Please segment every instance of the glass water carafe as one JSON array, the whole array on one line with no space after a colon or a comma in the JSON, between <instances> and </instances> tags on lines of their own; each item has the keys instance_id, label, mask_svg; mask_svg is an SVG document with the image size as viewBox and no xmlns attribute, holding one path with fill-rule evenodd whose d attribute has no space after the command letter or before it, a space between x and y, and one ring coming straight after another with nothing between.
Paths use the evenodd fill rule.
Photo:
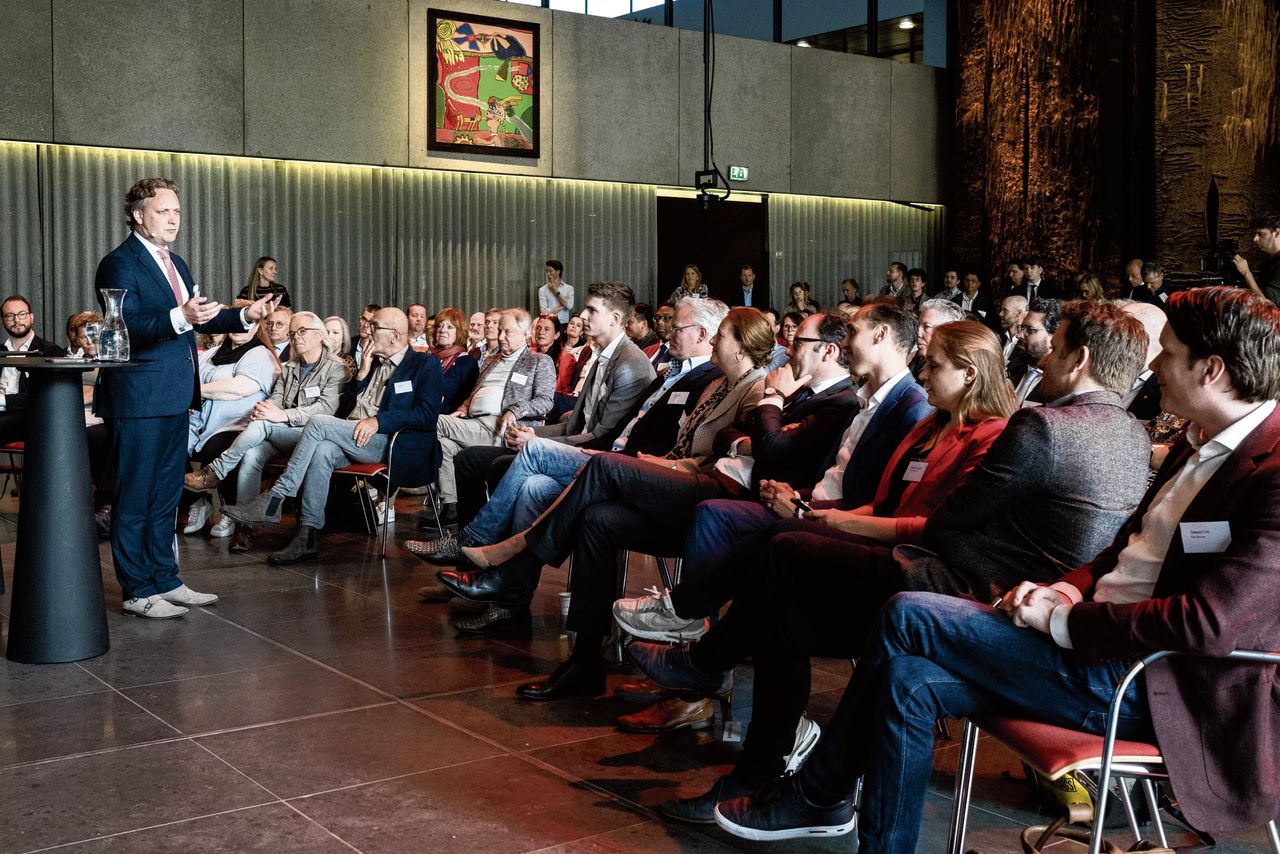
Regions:
<instances>
[{"instance_id":1,"label":"glass water carafe","mask_svg":"<svg viewBox=\"0 0 1280 854\"><path fill-rule=\"evenodd\" d=\"M128 291L121 289L105 289L99 289L105 305L105 315L102 323L98 351L98 358L105 361L128 361L130 357L130 343L128 331L123 318L123 303Z\"/></svg>"}]
</instances>

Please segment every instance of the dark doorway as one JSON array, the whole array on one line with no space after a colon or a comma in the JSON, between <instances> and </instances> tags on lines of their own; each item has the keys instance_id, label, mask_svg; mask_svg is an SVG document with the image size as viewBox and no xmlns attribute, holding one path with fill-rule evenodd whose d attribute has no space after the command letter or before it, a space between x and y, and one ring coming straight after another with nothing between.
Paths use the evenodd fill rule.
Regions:
<instances>
[{"instance_id":1,"label":"dark doorway","mask_svg":"<svg viewBox=\"0 0 1280 854\"><path fill-rule=\"evenodd\" d=\"M656 302L662 303L680 283L686 264L694 264L699 268L712 296L733 305L742 303L738 272L743 264L751 264L757 273L754 288L761 293L777 298L770 290L767 239L767 202L713 202L705 209L697 199L658 197L657 202L657 240L658 252ZM766 299L761 299L756 307L774 304Z\"/></svg>"}]
</instances>

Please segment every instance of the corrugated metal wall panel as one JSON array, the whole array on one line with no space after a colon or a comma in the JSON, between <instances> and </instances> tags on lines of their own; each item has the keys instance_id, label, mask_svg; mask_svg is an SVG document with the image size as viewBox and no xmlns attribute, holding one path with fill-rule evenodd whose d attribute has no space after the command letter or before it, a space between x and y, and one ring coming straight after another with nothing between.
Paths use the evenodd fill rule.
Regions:
<instances>
[{"instance_id":1,"label":"corrugated metal wall panel","mask_svg":"<svg viewBox=\"0 0 1280 854\"><path fill-rule=\"evenodd\" d=\"M352 318L366 302L401 305L420 300L434 311L451 304L467 312L493 304L535 306L546 258L562 259L581 306L589 281L610 278L631 282L641 300L657 300L656 269L656 190L652 186L178 154L8 143L0 145L0 286L31 295L45 334L58 334L66 315L96 303L92 280L99 259L127 236L120 204L126 188L142 175L172 176L182 186L183 230L178 246L207 294L229 301L245 283L256 257L274 255L299 307ZM924 210L887 203L774 194L768 198L772 282L808 279L823 305L835 302L839 280L852 272L869 292L880 287L886 262L899 250L916 253L929 270L940 270L945 212L941 207Z\"/></svg>"},{"instance_id":2,"label":"corrugated metal wall panel","mask_svg":"<svg viewBox=\"0 0 1280 854\"><path fill-rule=\"evenodd\" d=\"M813 297L826 307L840 300L839 281L851 275L858 280L864 294L877 292L884 285L884 274L890 260L902 260L910 266L921 264L940 278L945 242L945 207L932 205L924 209L888 202L773 194L769 195L769 244L771 251L770 280L782 286L776 289L780 306L789 298L785 288L792 282L805 279L811 283Z\"/></svg>"}]
</instances>

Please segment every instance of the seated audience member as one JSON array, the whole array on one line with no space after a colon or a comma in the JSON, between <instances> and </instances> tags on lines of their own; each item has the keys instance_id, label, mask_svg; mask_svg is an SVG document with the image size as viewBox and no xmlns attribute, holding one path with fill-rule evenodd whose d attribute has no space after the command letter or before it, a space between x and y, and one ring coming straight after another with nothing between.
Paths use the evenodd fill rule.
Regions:
<instances>
[{"instance_id":1,"label":"seated audience member","mask_svg":"<svg viewBox=\"0 0 1280 854\"><path fill-rule=\"evenodd\" d=\"M982 291L980 278L973 272L964 273L960 292L950 300L959 306L966 315L976 315L972 318L982 323L999 335L1001 331L1001 325L995 305L989 295Z\"/></svg>"},{"instance_id":2,"label":"seated audience member","mask_svg":"<svg viewBox=\"0 0 1280 854\"><path fill-rule=\"evenodd\" d=\"M787 364L789 356L789 346L784 342L781 331L780 315L774 307L766 307L761 310L769 321L773 330L775 344L770 364L770 372Z\"/></svg>"},{"instance_id":3,"label":"seated audience member","mask_svg":"<svg viewBox=\"0 0 1280 854\"><path fill-rule=\"evenodd\" d=\"M1164 273L1162 265L1157 260L1151 260L1143 263L1142 268L1142 279L1150 299L1143 300L1163 309L1166 307L1170 294L1168 290L1164 288Z\"/></svg>"},{"instance_id":4,"label":"seated audience member","mask_svg":"<svg viewBox=\"0 0 1280 854\"><path fill-rule=\"evenodd\" d=\"M675 330L670 338L671 367L660 377L656 377L643 392L625 427L613 442L611 450L632 455L664 456L675 446L681 422L689 418L707 386L723 375L711 362L712 340L729 310L720 300L685 298L677 308ZM552 439L533 438L527 442L492 488L492 498L481 508L468 507L461 515L467 523L457 537L449 535L428 543L409 541L405 548L432 563L455 566L461 559L460 545L479 545L495 542L511 531L527 528L570 482L589 457L589 450ZM456 622L454 627L469 632L490 631L527 618L527 603L508 602L500 605L491 603L479 617ZM425 587L419 592L430 601L448 600L454 595L438 585ZM483 487L483 475L476 472L471 490L475 504ZM712 425L708 425L698 439L708 438Z\"/></svg>"},{"instance_id":5,"label":"seated audience member","mask_svg":"<svg viewBox=\"0 0 1280 854\"><path fill-rule=\"evenodd\" d=\"M1150 293L1143 282L1141 272L1143 259L1134 258L1127 262L1119 295L1120 299L1135 301L1150 301ZM1147 299L1143 300L1143 292L1145 292Z\"/></svg>"},{"instance_id":6,"label":"seated audience member","mask_svg":"<svg viewBox=\"0 0 1280 854\"><path fill-rule=\"evenodd\" d=\"M210 492L221 487L224 504L244 505L260 494L264 468L271 460L288 456L300 441L306 423L315 415L332 415L337 411L346 375L345 365L333 352L337 338L328 338L324 324L312 311L292 314L288 336L292 352L268 398L255 403L250 413L250 421L228 447L205 467L185 475L185 488L194 492ZM251 528L243 524L236 524L230 550L239 552L248 551ZM229 480L233 472L235 476L234 483Z\"/></svg>"},{"instance_id":7,"label":"seated audience member","mask_svg":"<svg viewBox=\"0 0 1280 854\"><path fill-rule=\"evenodd\" d=\"M1037 406L1044 400L1043 394L1035 393L1043 373L1039 365L1040 361L1051 352L1052 338L1061 320L1061 301L1054 299L1042 299L1031 303L1025 316L1018 329L1018 343L1009 370L1010 379L1015 383L1015 392L1020 406Z\"/></svg>"},{"instance_id":8,"label":"seated audience member","mask_svg":"<svg viewBox=\"0 0 1280 854\"><path fill-rule=\"evenodd\" d=\"M1062 296L1061 289L1043 277L1047 261L1041 256L1032 256L1022 261L1023 279L1021 289L1017 292L1023 294L1027 299L1029 305L1033 304L1037 299L1048 299L1061 300Z\"/></svg>"},{"instance_id":9,"label":"seated audience member","mask_svg":"<svg viewBox=\"0 0 1280 854\"><path fill-rule=\"evenodd\" d=\"M926 291L927 273L921 268L912 268L907 273L907 285L900 297L906 306L917 312L921 311L923 304L928 298Z\"/></svg>"},{"instance_id":10,"label":"seated audience member","mask_svg":"<svg viewBox=\"0 0 1280 854\"><path fill-rule=\"evenodd\" d=\"M468 320L468 330L466 346L468 354L479 361L483 354L482 351L485 343L484 328L485 312L474 312Z\"/></svg>"},{"instance_id":11,"label":"seated audience member","mask_svg":"<svg viewBox=\"0 0 1280 854\"><path fill-rule=\"evenodd\" d=\"M283 362L288 360L290 356L290 343L288 335L292 311L285 308L278 308L263 320L262 327L271 346L279 361Z\"/></svg>"},{"instance_id":12,"label":"seated audience member","mask_svg":"<svg viewBox=\"0 0 1280 854\"><path fill-rule=\"evenodd\" d=\"M335 315L324 318L325 337L329 351L345 366L345 378L348 382L355 374L357 370L357 365L353 357L348 324L344 318Z\"/></svg>"},{"instance_id":13,"label":"seated audience member","mask_svg":"<svg viewBox=\"0 0 1280 854\"><path fill-rule=\"evenodd\" d=\"M70 348L67 352L70 357L89 359L95 359L97 354L95 344L86 333L86 328L91 324L101 324L103 317L94 311L85 311L69 315L66 326L66 333ZM83 404L87 413L91 406L93 398L93 390L99 371L96 369L83 372L81 377Z\"/></svg>"},{"instance_id":14,"label":"seated audience member","mask_svg":"<svg viewBox=\"0 0 1280 854\"><path fill-rule=\"evenodd\" d=\"M626 333L647 356L651 355L650 348L656 349L661 343L654 329L654 313L652 307L644 303L638 303L633 307L631 316L626 325Z\"/></svg>"},{"instance_id":15,"label":"seated audience member","mask_svg":"<svg viewBox=\"0 0 1280 854\"><path fill-rule=\"evenodd\" d=\"M694 264L689 264L685 266L680 284L673 291L666 301L673 303L684 297L709 298L709 287L703 282L702 275L698 266Z\"/></svg>"},{"instance_id":16,"label":"seated audience member","mask_svg":"<svg viewBox=\"0 0 1280 854\"><path fill-rule=\"evenodd\" d=\"M358 337L352 344L354 362L358 369L362 363L364 350L371 336L371 325L373 316L377 311L381 310L381 306L374 304L369 304L363 307L358 323Z\"/></svg>"},{"instance_id":17,"label":"seated audience member","mask_svg":"<svg viewBox=\"0 0 1280 854\"><path fill-rule=\"evenodd\" d=\"M478 362L463 349L461 338L462 330L462 314L455 309L447 308L437 314L435 347L431 352L440 363L444 375L442 412L454 412L470 394L475 384L479 368Z\"/></svg>"},{"instance_id":18,"label":"seated audience member","mask_svg":"<svg viewBox=\"0 0 1280 854\"><path fill-rule=\"evenodd\" d=\"M1241 279L1242 285L1274 302L1280 301L1280 215L1273 213L1264 213L1251 219L1248 225L1251 232L1251 241L1265 256L1255 277L1246 258L1238 254L1233 256L1232 262Z\"/></svg>"},{"instance_id":19,"label":"seated audience member","mask_svg":"<svg viewBox=\"0 0 1280 854\"><path fill-rule=\"evenodd\" d=\"M250 421L255 404L266 399L282 370L266 333L258 322L245 331L229 333L219 347L200 353L199 366L201 409L189 413L188 457L198 463L207 464L228 448ZM213 509L209 499L186 490L180 506L188 511L183 534L193 534L202 530L211 517ZM210 535L216 538L232 536L233 522L224 516L211 528ZM229 502L234 496L223 493L224 502Z\"/></svg>"},{"instance_id":20,"label":"seated audience member","mask_svg":"<svg viewBox=\"0 0 1280 854\"><path fill-rule=\"evenodd\" d=\"M594 456L549 512L528 529L494 546L461 549L466 559L489 572L441 572L441 583L465 598L498 600L527 594L543 564L560 565L572 552L574 560L568 628L577 633L573 655L547 678L516 689L519 696L537 701L601 692L605 680L601 644L611 629L610 607L616 588L616 561L619 550L630 548L661 554L679 554L697 503L708 499L745 496L763 479L803 484L815 482L822 462L857 404L843 343L849 328L841 318L819 314L808 317L796 337L790 366L767 375L757 404L748 417L718 435L708 455L690 457L698 427L724 409L735 383L745 385L752 373L762 374L772 349L768 322L754 309L735 309L728 314L712 347L725 378L705 391L702 401L682 427L675 448L664 458L630 458L612 453ZM735 407L739 415L750 394ZM741 374L747 361L756 367Z\"/></svg>"},{"instance_id":21,"label":"seated audience member","mask_svg":"<svg viewBox=\"0 0 1280 854\"><path fill-rule=\"evenodd\" d=\"M960 278L959 272L954 269L949 269L944 272L942 287L934 297L947 300L955 303L961 295Z\"/></svg>"},{"instance_id":22,"label":"seated audience member","mask_svg":"<svg viewBox=\"0 0 1280 854\"><path fill-rule=\"evenodd\" d=\"M497 339L502 308L493 307L484 312L483 333L483 340L478 348L478 352L472 353L472 357L479 363L485 359L498 353L499 349Z\"/></svg>"},{"instance_id":23,"label":"seated audience member","mask_svg":"<svg viewBox=\"0 0 1280 854\"><path fill-rule=\"evenodd\" d=\"M1106 301L1105 291L1101 280L1096 273L1087 271L1075 276L1075 291L1074 298L1085 300Z\"/></svg>"},{"instance_id":24,"label":"seated audience member","mask_svg":"<svg viewBox=\"0 0 1280 854\"><path fill-rule=\"evenodd\" d=\"M855 278L849 277L841 280L841 292L843 300L850 303L856 307L862 304L862 296L860 286Z\"/></svg>"},{"instance_id":25,"label":"seated audience member","mask_svg":"<svg viewBox=\"0 0 1280 854\"><path fill-rule=\"evenodd\" d=\"M855 304L841 299L834 307L834 313L837 314L847 320L851 320L856 315L857 307Z\"/></svg>"},{"instance_id":26,"label":"seated audience member","mask_svg":"<svg viewBox=\"0 0 1280 854\"><path fill-rule=\"evenodd\" d=\"M533 319L528 347L536 353L547 355L551 360L553 367L557 367L563 346L561 338L562 328L556 315L548 313Z\"/></svg>"},{"instance_id":27,"label":"seated audience member","mask_svg":"<svg viewBox=\"0 0 1280 854\"><path fill-rule=\"evenodd\" d=\"M1217 287L1172 293L1156 366L1167 409L1192 421L1136 510L1102 554L1048 586L1025 581L1004 593L997 607L930 593L899 594L881 613L835 715L813 754L798 774L716 807L717 823L733 834L756 839L859 831L861 851L915 851L931 773L936 719L1011 715L1101 734L1113 692L1134 658L1168 648L1195 656L1164 660L1148 668L1121 700L1119 739L1154 741L1165 759L1173 794L1191 824L1216 833L1264 823L1275 817L1280 791L1273 750L1276 734L1273 675L1254 666L1214 659L1236 649L1271 649L1280 633L1275 554L1280 547L1280 416L1275 410L1280 391L1280 309L1246 290ZM863 795L857 823L851 797L860 778Z\"/></svg>"},{"instance_id":28,"label":"seated audience member","mask_svg":"<svg viewBox=\"0 0 1280 854\"><path fill-rule=\"evenodd\" d=\"M421 351L430 351L434 345L434 337L428 337L428 313L425 306L416 303L411 305L405 310L409 326L409 344L413 349Z\"/></svg>"},{"instance_id":29,"label":"seated audience member","mask_svg":"<svg viewBox=\"0 0 1280 854\"><path fill-rule=\"evenodd\" d=\"M654 331L659 341L645 351L656 372L660 372L666 369L671 359L669 352L669 343L672 333L672 326L675 310L673 305L665 303L655 310L654 319Z\"/></svg>"},{"instance_id":30,"label":"seated audience member","mask_svg":"<svg viewBox=\"0 0 1280 854\"><path fill-rule=\"evenodd\" d=\"M444 379L438 358L407 347L407 318L397 307L378 310L371 320L369 351L358 373L355 406L345 419L326 415L313 416L308 422L284 472L271 488L244 504L223 507L223 514L244 525L278 525L284 499L302 494L298 533L286 548L269 556L270 563L289 564L316 558L318 533L325 523L325 506L333 470L352 463L384 462L394 434L404 431L396 440L396 466L392 488L400 481L418 484L429 480L440 460L434 432L440 409Z\"/></svg>"},{"instance_id":31,"label":"seated audience member","mask_svg":"<svg viewBox=\"0 0 1280 854\"><path fill-rule=\"evenodd\" d=\"M790 301L786 307L786 313L796 313L804 318L820 311L820 304L810 299L811 287L807 281L797 281L790 286Z\"/></svg>"},{"instance_id":32,"label":"seated audience member","mask_svg":"<svg viewBox=\"0 0 1280 854\"><path fill-rule=\"evenodd\" d=\"M5 299L1 305L3 326L7 336L2 352L37 352L51 356L63 356L66 352L62 347L35 334L34 330L35 316L27 299L20 295L14 295ZM28 373L14 367L4 367L0 372L0 445L24 440L25 434Z\"/></svg>"},{"instance_id":33,"label":"seated audience member","mask_svg":"<svg viewBox=\"0 0 1280 854\"><path fill-rule=\"evenodd\" d=\"M279 295L281 299L279 305L285 308L291 308L291 300L290 295L285 285L277 280L277 261L273 258L264 255L256 261L247 283L237 295L237 299L252 302L266 295Z\"/></svg>"},{"instance_id":34,"label":"seated audience member","mask_svg":"<svg viewBox=\"0 0 1280 854\"><path fill-rule=\"evenodd\" d=\"M908 270L907 265L899 261L892 261L889 265L885 277L886 285L880 290L880 295L900 298L907 290L907 276Z\"/></svg>"},{"instance_id":35,"label":"seated audience member","mask_svg":"<svg viewBox=\"0 0 1280 854\"><path fill-rule=\"evenodd\" d=\"M938 298L926 300L913 310L908 300L906 307L916 312L919 318L917 345L917 352L910 364L913 375L919 377L925 363L925 356L932 332L939 325L964 319L963 311L953 302Z\"/></svg>"},{"instance_id":36,"label":"seated audience member","mask_svg":"<svg viewBox=\"0 0 1280 854\"><path fill-rule=\"evenodd\" d=\"M797 518L812 520L801 529L820 530L819 540L830 547L847 540L849 547L838 562L823 560L807 569L788 563L786 577L775 580L767 562L749 560L751 578L742 578L733 605L721 622L689 650L652 643L636 643L630 647L632 659L660 685L723 697L732 690L732 666L751 652L755 633L768 632L769 610L800 596L809 602L815 622L808 631L821 633L827 649L853 645L866 630L868 602L883 602L892 591L891 572L868 565L872 556L891 567L893 543L920 542L928 514L972 472L1004 427L1007 416L1016 410L994 334L971 320L940 325L934 334L922 380L935 411L916 424L894 451L879 480L874 500L851 510L797 510ZM782 771L768 762L772 751L758 749L742 756L734 775L721 779L704 795L667 804L662 813L678 820L708 823L717 801L747 793ZM783 702L774 689L804 688L798 697L788 693L786 705L800 704L782 736L788 749L808 695L807 658L810 653L802 648L788 663L796 673L778 674L769 670L765 658L783 651L757 651L757 668L768 682L755 691L752 731L764 724L772 741L776 733L767 706ZM621 625L629 631L638 623L653 627L643 616L650 604L644 600L624 600L614 607ZM770 541L758 543L767 554L775 552ZM772 588L773 603L756 595ZM803 593L778 588L795 584ZM844 609L847 616L832 618L836 609Z\"/></svg>"},{"instance_id":37,"label":"seated audience member","mask_svg":"<svg viewBox=\"0 0 1280 854\"><path fill-rule=\"evenodd\" d=\"M562 353L567 353L576 361L577 357L587 342L587 338L584 332L583 322L580 315L574 315L567 323L562 334ZM563 370L564 360L563 355L558 365L558 372Z\"/></svg>"},{"instance_id":38,"label":"seated audience member","mask_svg":"<svg viewBox=\"0 0 1280 854\"><path fill-rule=\"evenodd\" d=\"M1000 338L1006 366L1012 368L1011 362L1013 358L1019 338L1018 332L1027 312L1027 303L1024 296L1016 295L1006 297L1002 302L998 315L999 329L994 330Z\"/></svg>"},{"instance_id":39,"label":"seated audience member","mask_svg":"<svg viewBox=\"0 0 1280 854\"><path fill-rule=\"evenodd\" d=\"M804 320L805 316L798 312L790 311L783 315L780 326L780 331L777 339L777 343L789 349L791 348L797 331Z\"/></svg>"},{"instance_id":40,"label":"seated audience member","mask_svg":"<svg viewBox=\"0 0 1280 854\"><path fill-rule=\"evenodd\" d=\"M1129 391L1124 395L1123 402L1128 412L1141 422L1150 422L1162 412L1159 379L1152 366L1160 351L1160 338L1166 323L1165 313L1161 308L1143 302L1127 301L1116 304L1126 313L1137 319L1143 326L1148 336L1148 347L1143 370L1134 380Z\"/></svg>"},{"instance_id":41,"label":"seated audience member","mask_svg":"<svg viewBox=\"0 0 1280 854\"><path fill-rule=\"evenodd\" d=\"M531 323L529 313L522 309L507 309L502 314L499 332L499 355L486 360L472 393L456 410L439 416L437 423L437 438L443 453L437 482L444 522L457 522L456 503L457 497L453 460L462 449L475 446L501 446L508 429L515 425L540 425L553 403L555 368L549 356L533 351L527 346Z\"/></svg>"},{"instance_id":42,"label":"seated audience member","mask_svg":"<svg viewBox=\"0 0 1280 854\"><path fill-rule=\"evenodd\" d=\"M82 372L82 397L84 408L91 481L94 486L94 501L95 521L100 539L109 536L110 508L114 498L110 486L113 482L110 429L105 421L91 412L99 369ZM71 346L70 355L92 360L97 358L96 342L86 331L89 324L101 324L102 316L91 310L70 315L67 324L67 337Z\"/></svg>"}]
</instances>

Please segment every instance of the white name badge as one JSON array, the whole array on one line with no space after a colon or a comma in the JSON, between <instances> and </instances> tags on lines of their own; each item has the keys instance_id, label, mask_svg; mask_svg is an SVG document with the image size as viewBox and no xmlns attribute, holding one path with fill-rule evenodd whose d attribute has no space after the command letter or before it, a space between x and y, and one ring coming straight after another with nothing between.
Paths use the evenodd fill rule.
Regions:
<instances>
[{"instance_id":1,"label":"white name badge","mask_svg":"<svg viewBox=\"0 0 1280 854\"><path fill-rule=\"evenodd\" d=\"M1179 526L1184 552L1190 554L1215 554L1225 552L1231 543L1231 535L1229 521L1216 521L1214 522L1181 522Z\"/></svg>"},{"instance_id":2,"label":"white name badge","mask_svg":"<svg viewBox=\"0 0 1280 854\"><path fill-rule=\"evenodd\" d=\"M309 386L304 388L304 394L309 400L320 396L322 390L317 386Z\"/></svg>"},{"instance_id":3,"label":"white name badge","mask_svg":"<svg viewBox=\"0 0 1280 854\"><path fill-rule=\"evenodd\" d=\"M987 311L981 310L977 310L977 312L980 316L981 317L985 318L987 315Z\"/></svg>"},{"instance_id":4,"label":"white name badge","mask_svg":"<svg viewBox=\"0 0 1280 854\"><path fill-rule=\"evenodd\" d=\"M510 376L510 380L514 383L521 385L525 385L528 379L526 375L514 372Z\"/></svg>"},{"instance_id":5,"label":"white name badge","mask_svg":"<svg viewBox=\"0 0 1280 854\"><path fill-rule=\"evenodd\" d=\"M672 392L668 398L668 403L671 405L683 405L687 403L689 396L689 391L681 391L679 392Z\"/></svg>"},{"instance_id":6,"label":"white name badge","mask_svg":"<svg viewBox=\"0 0 1280 854\"><path fill-rule=\"evenodd\" d=\"M399 381L394 384L393 389L395 394L399 394L412 392L413 388L411 381Z\"/></svg>"},{"instance_id":7,"label":"white name badge","mask_svg":"<svg viewBox=\"0 0 1280 854\"><path fill-rule=\"evenodd\" d=\"M918 482L922 480L928 465L926 461L913 461L908 464L903 476L903 480L910 482Z\"/></svg>"}]
</instances>

